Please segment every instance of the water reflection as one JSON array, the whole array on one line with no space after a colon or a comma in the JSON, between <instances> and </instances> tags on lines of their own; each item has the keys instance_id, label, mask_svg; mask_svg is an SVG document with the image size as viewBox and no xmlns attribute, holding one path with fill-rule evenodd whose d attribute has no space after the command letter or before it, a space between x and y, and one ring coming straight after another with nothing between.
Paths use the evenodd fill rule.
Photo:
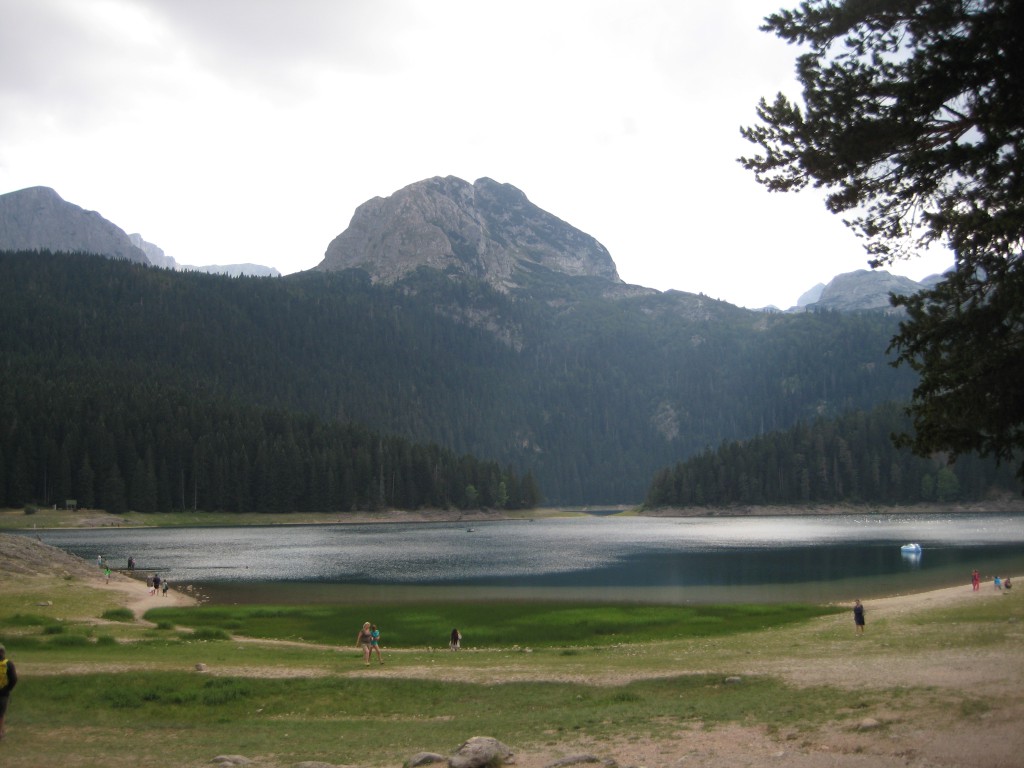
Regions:
<instances>
[{"instance_id":1,"label":"water reflection","mask_svg":"<svg viewBox=\"0 0 1024 768\"><path fill-rule=\"evenodd\" d=\"M1024 574L1024 515L910 515L878 517L663 518L609 517L475 523L471 532L461 523L247 527L233 528L58 530L32 533L91 561L100 553L117 566L133 554L140 569L159 572L176 583L200 583L235 597L257 583L264 596L270 589L339 593L430 590L451 594L532 595L563 593L584 599L590 595L675 602L711 599L821 599L968 583L971 570ZM921 542L923 554L907 558L899 547L907 541Z\"/></svg>"}]
</instances>

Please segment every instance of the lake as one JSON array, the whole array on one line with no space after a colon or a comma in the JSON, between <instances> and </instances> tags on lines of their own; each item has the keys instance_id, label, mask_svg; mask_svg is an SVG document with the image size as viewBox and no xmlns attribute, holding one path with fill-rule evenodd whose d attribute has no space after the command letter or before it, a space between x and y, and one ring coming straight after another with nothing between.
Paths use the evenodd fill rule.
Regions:
<instances>
[{"instance_id":1,"label":"lake","mask_svg":"<svg viewBox=\"0 0 1024 768\"><path fill-rule=\"evenodd\" d=\"M772 601L831 601L916 591L968 583L974 567L986 576L1024 573L1024 514L912 515L734 517L730 518L661 518L602 516L465 523L282 525L261 527L117 528L24 532L91 561L102 554L113 567L123 568L130 554L142 571L156 571L176 585L193 584L216 602L314 602L443 599L562 599L639 601L673 603ZM922 545L919 557L902 556L899 545L914 540Z\"/></svg>"}]
</instances>

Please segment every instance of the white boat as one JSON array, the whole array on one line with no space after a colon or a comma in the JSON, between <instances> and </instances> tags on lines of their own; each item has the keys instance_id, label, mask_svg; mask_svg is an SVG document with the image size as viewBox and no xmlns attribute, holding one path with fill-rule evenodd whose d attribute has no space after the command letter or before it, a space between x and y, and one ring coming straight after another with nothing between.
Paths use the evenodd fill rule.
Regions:
<instances>
[{"instance_id":1,"label":"white boat","mask_svg":"<svg viewBox=\"0 0 1024 768\"><path fill-rule=\"evenodd\" d=\"M901 546L901 552L908 554L920 554L922 550L920 543L908 543Z\"/></svg>"}]
</instances>

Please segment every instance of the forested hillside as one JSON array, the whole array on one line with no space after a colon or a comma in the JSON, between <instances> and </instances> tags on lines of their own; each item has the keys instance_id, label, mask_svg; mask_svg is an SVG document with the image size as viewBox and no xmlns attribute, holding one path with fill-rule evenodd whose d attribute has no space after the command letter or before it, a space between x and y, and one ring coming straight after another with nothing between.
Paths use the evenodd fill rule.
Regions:
<instances>
[{"instance_id":1,"label":"forested hillside","mask_svg":"<svg viewBox=\"0 0 1024 768\"><path fill-rule=\"evenodd\" d=\"M20 506L27 503L64 505L71 498L84 507L99 507L118 514L129 509L146 513L187 509L270 512L374 510L384 508L530 508L539 500L533 480L490 462L394 437L383 437L358 426L326 422L311 416L201 399L154 380L131 377L103 380L101 368L85 368L48 381L34 375L7 370L0 400L0 506Z\"/></svg>"},{"instance_id":2,"label":"forested hillside","mask_svg":"<svg viewBox=\"0 0 1024 768\"><path fill-rule=\"evenodd\" d=\"M324 429L350 425L478 457L534 482L544 500L555 503L639 502L656 470L719 443L786 428L819 414L832 415L908 396L913 374L887 366L884 352L897 321L881 314L766 315L686 293L607 295L610 283L595 277L573 278L539 269L518 293L503 295L482 284L423 269L393 286L372 285L362 272L302 274L283 279L239 278L169 271L80 255L0 254L0 348L6 403L14 402L9 389L58 390L97 393L93 423L116 418L148 420L125 410L145 407L123 393L137 386L155 401L184 397L183 408L252 408L315 418ZM1 439L8 480L18 475L18 450L8 428ZM184 497L179 476L167 493L176 505ZM130 466L147 459L137 446ZM34 489L51 481L32 477ZM57 439L37 432L32 440Z\"/></svg>"},{"instance_id":3,"label":"forested hillside","mask_svg":"<svg viewBox=\"0 0 1024 768\"><path fill-rule=\"evenodd\" d=\"M659 472L650 486L645 503L648 507L673 507L747 505L794 505L838 502L903 504L983 499L992 492L1020 493L1012 464L997 465L993 460L966 453L950 466L943 456L922 459L904 448L896 448L889 436L911 428L903 407L890 403L866 412L849 413L834 419L820 419L747 441L732 441Z\"/></svg>"}]
</instances>

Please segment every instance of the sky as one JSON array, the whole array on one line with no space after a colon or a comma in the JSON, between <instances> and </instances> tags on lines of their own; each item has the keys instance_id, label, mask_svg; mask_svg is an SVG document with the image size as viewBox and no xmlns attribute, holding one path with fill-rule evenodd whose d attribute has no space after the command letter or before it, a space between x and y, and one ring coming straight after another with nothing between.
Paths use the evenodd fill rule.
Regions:
<instances>
[{"instance_id":1,"label":"sky","mask_svg":"<svg viewBox=\"0 0 1024 768\"><path fill-rule=\"evenodd\" d=\"M798 50L758 28L764 17L795 0L214 0L0 0L0 194L39 185L155 244L183 265L257 263L288 273L314 268L360 204L433 176L455 176L470 182L485 177L517 187L536 205L596 238L608 249L624 282L702 294L745 307L792 306L805 291L842 273L867 268L867 256L851 230L825 209L820 189L793 194L767 193L735 159L757 150L739 135L739 127L754 124L757 99L801 95L793 73ZM887 269L918 280L952 264L949 252L941 249Z\"/></svg>"}]
</instances>

